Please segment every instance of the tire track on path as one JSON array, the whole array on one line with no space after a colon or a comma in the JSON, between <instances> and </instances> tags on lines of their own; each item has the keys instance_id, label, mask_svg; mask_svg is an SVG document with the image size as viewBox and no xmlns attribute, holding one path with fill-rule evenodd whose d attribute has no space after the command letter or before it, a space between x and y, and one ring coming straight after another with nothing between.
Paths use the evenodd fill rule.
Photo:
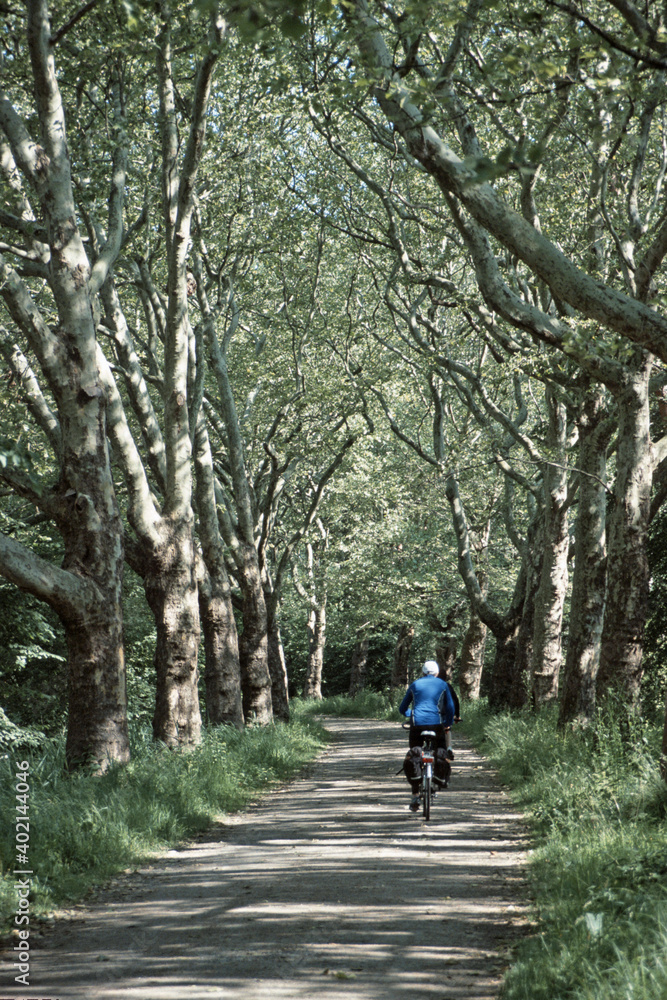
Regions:
<instances>
[{"instance_id":1,"label":"tire track on path","mask_svg":"<svg viewBox=\"0 0 667 1000\"><path fill-rule=\"evenodd\" d=\"M437 795L429 824L408 810L409 785L397 774L408 741L398 725L371 720L330 719L325 722L334 739L300 779L266 795L245 814L226 817L201 838L116 881L89 906L78 908L49 933L31 957L31 987L26 996L48 996L62 1000L409 1000L417 991L424 1000L495 1000L511 946L526 931L525 828L489 765L455 731L455 759L450 789ZM6 986L14 978L3 968Z\"/></svg>"}]
</instances>

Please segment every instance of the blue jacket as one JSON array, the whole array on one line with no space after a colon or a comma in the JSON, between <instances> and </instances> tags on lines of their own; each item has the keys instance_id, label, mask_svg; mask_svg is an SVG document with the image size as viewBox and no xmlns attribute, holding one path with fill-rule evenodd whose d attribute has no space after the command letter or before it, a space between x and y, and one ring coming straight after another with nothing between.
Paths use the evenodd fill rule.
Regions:
<instances>
[{"instance_id":1,"label":"blue jacket","mask_svg":"<svg viewBox=\"0 0 667 1000\"><path fill-rule=\"evenodd\" d=\"M434 725L443 724L448 727L452 725L455 713L454 703L447 683L440 678L432 675L426 675L411 683L399 707L400 714L405 714L411 702L413 703L412 721L416 725Z\"/></svg>"}]
</instances>

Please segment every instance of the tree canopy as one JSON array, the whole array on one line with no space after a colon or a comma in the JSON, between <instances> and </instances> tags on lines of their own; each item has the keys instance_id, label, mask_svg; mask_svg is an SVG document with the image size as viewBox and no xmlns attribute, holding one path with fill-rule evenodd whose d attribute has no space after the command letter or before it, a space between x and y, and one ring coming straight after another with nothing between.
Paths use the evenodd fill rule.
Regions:
<instances>
[{"instance_id":1,"label":"tree canopy","mask_svg":"<svg viewBox=\"0 0 667 1000\"><path fill-rule=\"evenodd\" d=\"M561 722L590 717L598 698L615 692L633 712L660 688L655 654L643 657L647 622L661 602L651 588L651 526L665 496L665 277L665 27L660 5L611 0L533 5L517 0L383 4L360 0L331 3L92 2L34 0L5 10L0 99L0 340L5 380L0 437L0 569L9 608L23 591L33 629L2 670L65 658L69 685L69 763L128 759L124 617L153 643L154 737L176 747L198 742L202 719L239 726L288 718L290 694L343 689L358 658L370 654L369 683L390 687L402 656L437 655L444 673L454 666L466 693L485 690L496 707L560 702ZM34 712L7 702L21 723L41 722L37 693ZM59 698L42 679L28 690ZM133 586L123 588L123 564L131 566Z\"/></svg>"}]
</instances>

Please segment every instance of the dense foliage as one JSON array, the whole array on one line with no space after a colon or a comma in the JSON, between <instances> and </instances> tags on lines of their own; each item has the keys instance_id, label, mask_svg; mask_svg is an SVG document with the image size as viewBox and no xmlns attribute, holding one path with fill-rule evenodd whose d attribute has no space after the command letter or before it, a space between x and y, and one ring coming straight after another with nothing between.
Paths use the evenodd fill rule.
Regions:
<instances>
[{"instance_id":1,"label":"dense foliage","mask_svg":"<svg viewBox=\"0 0 667 1000\"><path fill-rule=\"evenodd\" d=\"M290 718L290 696L339 698L354 690L386 712L421 660L432 655L472 699L485 694L501 719L486 730L529 787L549 886L554 886L551 835L579 852L562 878L589 886L577 903L564 881L558 909L541 908L544 929L569 924L563 951L544 937L567 993L576 963L611 967L616 984L626 961L651 983L663 975L640 946L660 868L651 840L662 805L656 738L665 710L667 319L664 109L667 103L664 11L658 2L529 3L524 0L298 2L92 2L33 0L2 6L0 121L0 345L4 388L0 411L0 746L4 754L32 754L45 788L40 823L77 842L86 867L146 845L132 818L159 761L179 799L188 767L202 780L236 741L282 739L271 723ZM187 823L171 813L149 836L177 836L208 816L220 789L203 793ZM606 883L592 849L579 817L593 830L611 825L609 843L620 859ZM633 878L646 899L633 899L634 930L620 911ZM79 794L86 827L76 833L64 804ZM98 842L110 809L130 816ZM54 862L53 886L72 878L68 858ZM134 734L149 723L158 746L137 745ZM163 746L197 748L191 757L163 755ZM616 966L613 949L622 935L632 943ZM582 797L587 769L596 776L590 799ZM605 704L620 713L615 725L598 713ZM667 726L661 761L667 778Z\"/></svg>"}]
</instances>

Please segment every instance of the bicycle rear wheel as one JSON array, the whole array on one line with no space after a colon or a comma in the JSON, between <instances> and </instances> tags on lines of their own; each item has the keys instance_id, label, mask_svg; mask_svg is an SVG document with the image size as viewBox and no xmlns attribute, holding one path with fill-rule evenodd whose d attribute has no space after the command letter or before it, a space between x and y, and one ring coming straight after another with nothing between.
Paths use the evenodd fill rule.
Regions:
<instances>
[{"instance_id":1,"label":"bicycle rear wheel","mask_svg":"<svg viewBox=\"0 0 667 1000\"><path fill-rule=\"evenodd\" d=\"M431 778L428 774L424 774L423 781L423 813L424 819L428 821L430 817L431 799Z\"/></svg>"}]
</instances>

